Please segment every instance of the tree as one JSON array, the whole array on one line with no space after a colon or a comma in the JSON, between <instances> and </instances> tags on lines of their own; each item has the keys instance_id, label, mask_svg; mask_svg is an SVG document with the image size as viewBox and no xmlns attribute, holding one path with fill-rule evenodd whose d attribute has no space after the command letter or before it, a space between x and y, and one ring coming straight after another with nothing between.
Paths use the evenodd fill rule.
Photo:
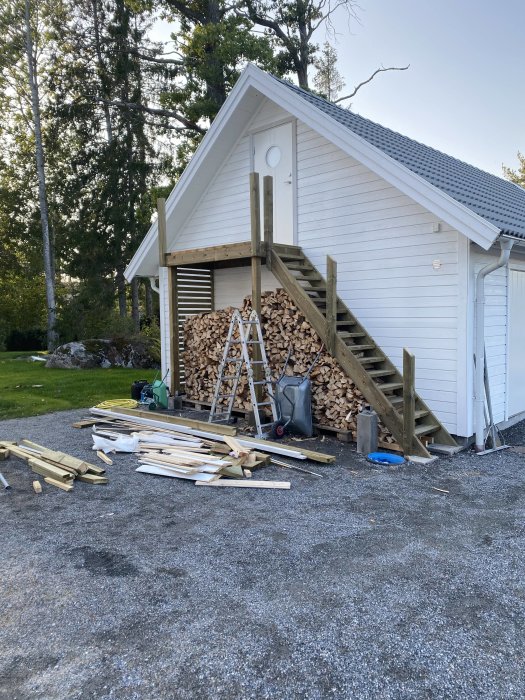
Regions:
<instances>
[{"instance_id":1,"label":"tree","mask_svg":"<svg viewBox=\"0 0 525 700\"><path fill-rule=\"evenodd\" d=\"M349 17L355 17L355 3L351 0L247 0L239 4L237 12L242 16L246 16L257 26L262 27L273 40L278 50L277 55L278 71L283 74L292 72L296 74L299 86L309 90L308 67L314 63L318 47L313 41L313 34L323 25L329 24L335 11L343 7Z\"/></svg>"},{"instance_id":2,"label":"tree","mask_svg":"<svg viewBox=\"0 0 525 700\"><path fill-rule=\"evenodd\" d=\"M345 84L337 68L337 53L334 47L331 46L329 42L325 42L321 55L314 63L317 72L314 78L314 84L316 88L324 97L330 101L335 101Z\"/></svg>"},{"instance_id":3,"label":"tree","mask_svg":"<svg viewBox=\"0 0 525 700\"><path fill-rule=\"evenodd\" d=\"M505 177L512 182L520 186L525 188L525 156L519 151L517 155L519 163L519 166L517 170L513 170L503 165L503 172Z\"/></svg>"},{"instance_id":4,"label":"tree","mask_svg":"<svg viewBox=\"0 0 525 700\"><path fill-rule=\"evenodd\" d=\"M54 348L57 340L56 327L56 306L55 261L53 238L48 210L48 199L45 160L41 118L42 104L40 77L40 68L47 58L45 41L41 41L44 35L39 25L50 13L60 11L59 7L51 7L43 0L9 0L5 3L0 20L0 31L3 38L0 52L3 58L0 64L1 73L0 82L9 95L8 101L17 105L19 119L23 119L30 130L38 189L38 194L47 307L47 341L49 350Z\"/></svg>"}]
</instances>

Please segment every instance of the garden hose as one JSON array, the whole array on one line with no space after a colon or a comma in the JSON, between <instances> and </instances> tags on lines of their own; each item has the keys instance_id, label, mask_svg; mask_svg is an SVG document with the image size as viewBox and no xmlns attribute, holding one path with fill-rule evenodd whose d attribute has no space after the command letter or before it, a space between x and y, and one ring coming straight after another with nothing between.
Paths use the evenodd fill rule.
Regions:
<instances>
[{"instance_id":1,"label":"garden hose","mask_svg":"<svg viewBox=\"0 0 525 700\"><path fill-rule=\"evenodd\" d=\"M137 408L138 404L137 400L131 399L114 399L105 401L95 406L95 408L101 409L122 408Z\"/></svg>"}]
</instances>

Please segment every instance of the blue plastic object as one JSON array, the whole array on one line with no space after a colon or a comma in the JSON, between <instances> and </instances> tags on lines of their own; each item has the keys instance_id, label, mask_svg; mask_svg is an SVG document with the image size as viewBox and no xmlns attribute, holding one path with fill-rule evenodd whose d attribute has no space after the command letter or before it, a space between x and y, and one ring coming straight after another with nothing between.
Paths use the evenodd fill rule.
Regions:
<instances>
[{"instance_id":1,"label":"blue plastic object","mask_svg":"<svg viewBox=\"0 0 525 700\"><path fill-rule=\"evenodd\" d=\"M405 463L405 459L401 456L388 453L376 452L372 452L367 455L367 459L371 462L376 464L387 465L399 465Z\"/></svg>"}]
</instances>

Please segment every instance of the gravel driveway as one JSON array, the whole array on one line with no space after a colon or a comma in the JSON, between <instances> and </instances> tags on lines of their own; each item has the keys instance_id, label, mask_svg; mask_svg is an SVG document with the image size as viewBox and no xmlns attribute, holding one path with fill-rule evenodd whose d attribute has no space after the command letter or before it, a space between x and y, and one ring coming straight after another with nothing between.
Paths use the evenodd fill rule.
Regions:
<instances>
[{"instance_id":1,"label":"gravel driveway","mask_svg":"<svg viewBox=\"0 0 525 700\"><path fill-rule=\"evenodd\" d=\"M484 457L467 454L442 459L427 467L409 465L396 469L375 469L347 445L328 439L304 445L337 454L336 465L310 465L323 479L267 466L259 478L291 479L291 491L195 488L192 483L135 473L136 457L119 455L108 469L109 486L77 485L71 494L46 486L40 497L31 490L32 474L23 462L13 459L0 464L13 489L0 492L1 569L0 692L1 700L153 699L308 699L347 698L353 700L426 698L520 700L525 696L525 461L519 448ZM0 439L27 438L93 461L89 431L69 427L86 412L75 411L0 423ZM513 445L525 444L525 427L519 426L508 433Z\"/></svg>"}]
</instances>

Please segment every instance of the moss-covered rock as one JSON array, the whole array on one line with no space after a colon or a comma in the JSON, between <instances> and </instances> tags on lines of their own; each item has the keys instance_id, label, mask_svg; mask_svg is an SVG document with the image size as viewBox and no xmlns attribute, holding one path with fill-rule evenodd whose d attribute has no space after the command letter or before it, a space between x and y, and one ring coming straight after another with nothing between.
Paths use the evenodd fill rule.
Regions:
<instances>
[{"instance_id":1,"label":"moss-covered rock","mask_svg":"<svg viewBox=\"0 0 525 700\"><path fill-rule=\"evenodd\" d=\"M150 338L138 338L118 338L109 340L101 339L89 339L84 341L67 343L58 347L48 359L46 366L55 368L84 369L99 367L105 368L114 367L122 367L134 369L160 368L160 343Z\"/></svg>"}]
</instances>

